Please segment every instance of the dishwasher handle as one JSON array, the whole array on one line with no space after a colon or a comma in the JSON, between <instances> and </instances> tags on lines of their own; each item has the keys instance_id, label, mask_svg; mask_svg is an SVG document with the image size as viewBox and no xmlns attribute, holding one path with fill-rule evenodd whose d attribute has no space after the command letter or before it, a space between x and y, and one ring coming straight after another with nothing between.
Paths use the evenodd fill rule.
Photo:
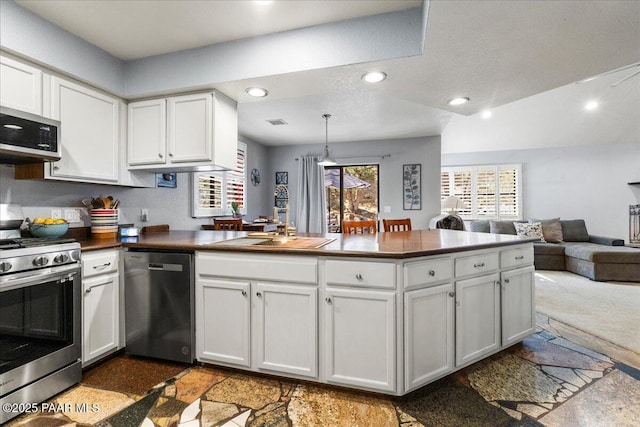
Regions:
<instances>
[{"instance_id":1,"label":"dishwasher handle","mask_svg":"<svg viewBox=\"0 0 640 427\"><path fill-rule=\"evenodd\" d=\"M185 267L181 264L161 263L149 263L148 266L148 270L157 271L165 271L182 272L184 268Z\"/></svg>"}]
</instances>

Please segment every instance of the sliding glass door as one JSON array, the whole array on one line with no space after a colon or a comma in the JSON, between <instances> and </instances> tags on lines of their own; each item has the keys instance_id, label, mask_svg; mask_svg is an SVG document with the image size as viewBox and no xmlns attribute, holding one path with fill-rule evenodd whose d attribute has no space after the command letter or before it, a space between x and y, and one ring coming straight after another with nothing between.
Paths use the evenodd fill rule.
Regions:
<instances>
[{"instance_id":1,"label":"sliding glass door","mask_svg":"<svg viewBox=\"0 0 640 427\"><path fill-rule=\"evenodd\" d=\"M325 167L325 186L327 206L327 228L329 232L340 232L342 220L377 220L379 211L379 165L359 165L357 166L337 166Z\"/></svg>"}]
</instances>

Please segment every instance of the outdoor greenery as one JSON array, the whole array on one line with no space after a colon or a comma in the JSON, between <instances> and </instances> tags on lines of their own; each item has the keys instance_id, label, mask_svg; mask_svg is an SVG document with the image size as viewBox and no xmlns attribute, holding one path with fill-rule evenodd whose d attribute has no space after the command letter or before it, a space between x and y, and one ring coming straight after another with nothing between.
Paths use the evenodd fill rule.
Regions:
<instances>
[{"instance_id":1,"label":"outdoor greenery","mask_svg":"<svg viewBox=\"0 0 640 427\"><path fill-rule=\"evenodd\" d=\"M379 210L378 195L378 165L363 165L361 166L349 166L330 168L325 168L326 172L330 169L336 169L343 174L343 185L342 198L344 213L340 213L341 192L338 185L331 185L327 186L327 202L329 231L338 231L341 223L341 219L354 220L358 220L377 219ZM333 180L337 184L340 180Z\"/></svg>"}]
</instances>

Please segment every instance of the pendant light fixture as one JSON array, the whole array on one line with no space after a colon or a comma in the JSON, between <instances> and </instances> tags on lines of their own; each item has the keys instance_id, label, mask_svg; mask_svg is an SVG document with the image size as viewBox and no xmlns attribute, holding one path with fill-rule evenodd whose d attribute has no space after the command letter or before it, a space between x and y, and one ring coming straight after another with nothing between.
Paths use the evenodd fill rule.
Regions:
<instances>
[{"instance_id":1,"label":"pendant light fixture","mask_svg":"<svg viewBox=\"0 0 640 427\"><path fill-rule=\"evenodd\" d=\"M324 154L321 158L318 164L322 166L332 166L338 163L331 157L329 153L328 142L328 121L331 116L330 114L324 114L322 116L325 120L325 130L326 128L325 143Z\"/></svg>"}]
</instances>

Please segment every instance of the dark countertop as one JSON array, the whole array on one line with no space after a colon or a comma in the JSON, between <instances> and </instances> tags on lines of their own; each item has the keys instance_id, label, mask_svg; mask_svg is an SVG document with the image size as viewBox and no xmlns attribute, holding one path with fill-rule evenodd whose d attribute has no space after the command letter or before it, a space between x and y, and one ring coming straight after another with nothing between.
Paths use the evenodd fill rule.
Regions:
<instances>
[{"instance_id":1,"label":"dark countertop","mask_svg":"<svg viewBox=\"0 0 640 427\"><path fill-rule=\"evenodd\" d=\"M405 232L389 232L370 235L345 235L333 233L321 234L299 234L300 237L310 237L336 239L320 248L300 248L265 246L217 246L210 243L247 236L248 232L214 231L201 230L197 231L173 231L142 234L137 238L128 238L126 242L119 239L79 239L83 251L87 251L117 247L164 250L204 250L255 253L268 253L325 256L337 256L389 258L399 259L433 255L520 244L533 241L533 239L523 239L516 236L437 229L435 230L420 230Z\"/></svg>"}]
</instances>

